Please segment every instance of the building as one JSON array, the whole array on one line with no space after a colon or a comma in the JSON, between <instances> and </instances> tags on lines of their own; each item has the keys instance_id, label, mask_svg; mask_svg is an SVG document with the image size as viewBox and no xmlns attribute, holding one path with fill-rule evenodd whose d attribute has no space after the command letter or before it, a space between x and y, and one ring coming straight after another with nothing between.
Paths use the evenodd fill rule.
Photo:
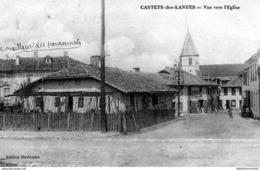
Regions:
<instances>
[{"instance_id":1,"label":"building","mask_svg":"<svg viewBox=\"0 0 260 170\"><path fill-rule=\"evenodd\" d=\"M206 81L212 82L216 83L220 85L220 103L222 108L224 109L228 109L231 107L238 109L240 109L241 105L240 101L242 96L241 92L242 86L241 80L238 79L238 73L246 67L246 64L224 64L220 65L201 65L200 68L201 78L202 78ZM236 103L234 103L234 100L236 100ZM231 104L231 101L233 101L233 104Z\"/></svg>"},{"instance_id":2,"label":"building","mask_svg":"<svg viewBox=\"0 0 260 170\"><path fill-rule=\"evenodd\" d=\"M237 109L241 107L240 101L241 99L241 84L237 78L238 73L246 67L246 64L229 64L207 65L199 65L199 54L197 51L194 43L188 30L185 40L183 48L180 57L180 64L183 70L192 74L195 76L199 77L205 81L219 85L218 93L220 94L218 99L220 105L223 109L227 109L231 106L231 102ZM226 90L229 90L232 89L236 91L235 94L230 91L230 93L226 93ZM236 101L234 104L234 99ZM223 85L227 84L227 86Z\"/></svg>"},{"instance_id":3,"label":"building","mask_svg":"<svg viewBox=\"0 0 260 170\"><path fill-rule=\"evenodd\" d=\"M180 56L180 62L181 68L185 71L194 75L195 76L200 76L199 63L199 54L197 51L191 36L189 32L189 30L186 35L184 43Z\"/></svg>"},{"instance_id":4,"label":"building","mask_svg":"<svg viewBox=\"0 0 260 170\"><path fill-rule=\"evenodd\" d=\"M242 105L245 107L250 109L251 112L252 110L253 116L254 118L258 118L260 117L259 102L259 88L260 90L259 83L259 74L260 54L260 50L258 50L253 56L248 59L245 63L248 66L242 71L241 71L239 75L242 80Z\"/></svg>"},{"instance_id":5,"label":"building","mask_svg":"<svg viewBox=\"0 0 260 170\"><path fill-rule=\"evenodd\" d=\"M225 84L221 86L220 99L220 104L223 108L228 109L231 107L234 108L238 109L242 108L242 85L241 81L238 77L229 81Z\"/></svg>"},{"instance_id":6,"label":"building","mask_svg":"<svg viewBox=\"0 0 260 170\"><path fill-rule=\"evenodd\" d=\"M202 108L203 107L205 112L208 112L208 110L214 110L218 105L218 95L219 97L218 89L218 85L213 83L210 83L205 81L199 77L195 76L194 75L183 70L181 71L180 72L180 85L182 89L180 95L180 104L181 112L196 113L200 112L198 109L200 104ZM178 84L178 71L168 67L165 68L165 69L159 72L164 79L168 84L170 86L177 88ZM177 109L177 106L178 100L176 96L173 100L173 102L175 105L175 109Z\"/></svg>"},{"instance_id":7,"label":"building","mask_svg":"<svg viewBox=\"0 0 260 170\"><path fill-rule=\"evenodd\" d=\"M81 113L85 113L93 109L98 111L99 107L100 85L100 72L98 67L94 65L85 65L83 66L71 67L67 69L51 74L33 82L26 86L15 92L15 95L23 97L22 104L27 110L41 109L45 112L66 112L71 111ZM159 74L149 74L129 72L114 68L106 67L106 113L117 113L129 110L141 110L149 108L172 108L172 100L176 95L176 90L173 88L166 85L164 81L160 81L161 79ZM25 98L24 96L29 96Z\"/></svg>"},{"instance_id":8,"label":"building","mask_svg":"<svg viewBox=\"0 0 260 170\"><path fill-rule=\"evenodd\" d=\"M65 51L63 56L57 57L45 56L47 57L39 57L38 52L34 52L32 57L22 57L18 56L14 59L1 60L0 67L0 97L2 104L3 102L7 105L13 105L17 102L15 97L5 97L11 94L16 90L24 86L29 83L39 79L45 76L50 73L56 72L63 69L79 65L84 65L84 63L75 60L69 57L67 52Z\"/></svg>"}]
</instances>

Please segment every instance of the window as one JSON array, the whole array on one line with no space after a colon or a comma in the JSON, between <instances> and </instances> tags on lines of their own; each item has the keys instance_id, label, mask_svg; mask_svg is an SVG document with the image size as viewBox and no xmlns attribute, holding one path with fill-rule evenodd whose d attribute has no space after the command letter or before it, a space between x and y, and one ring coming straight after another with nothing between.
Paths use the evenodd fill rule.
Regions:
<instances>
[{"instance_id":1,"label":"window","mask_svg":"<svg viewBox=\"0 0 260 170\"><path fill-rule=\"evenodd\" d=\"M41 107L39 108L43 109L44 102L43 101L43 97L36 97L36 103L35 101L36 107Z\"/></svg>"},{"instance_id":2,"label":"window","mask_svg":"<svg viewBox=\"0 0 260 170\"><path fill-rule=\"evenodd\" d=\"M78 100L78 108L83 108L84 106L84 97L79 97Z\"/></svg>"},{"instance_id":3,"label":"window","mask_svg":"<svg viewBox=\"0 0 260 170\"><path fill-rule=\"evenodd\" d=\"M6 96L10 94L10 88L4 88L4 96Z\"/></svg>"},{"instance_id":4,"label":"window","mask_svg":"<svg viewBox=\"0 0 260 170\"><path fill-rule=\"evenodd\" d=\"M248 73L244 74L244 78L243 76L244 80L244 85L248 85Z\"/></svg>"},{"instance_id":5,"label":"window","mask_svg":"<svg viewBox=\"0 0 260 170\"><path fill-rule=\"evenodd\" d=\"M131 95L130 98L130 107L131 111L133 109L135 109L135 99L134 95Z\"/></svg>"},{"instance_id":6,"label":"window","mask_svg":"<svg viewBox=\"0 0 260 170\"><path fill-rule=\"evenodd\" d=\"M189 66L192 65L192 58L189 58Z\"/></svg>"},{"instance_id":7,"label":"window","mask_svg":"<svg viewBox=\"0 0 260 170\"><path fill-rule=\"evenodd\" d=\"M45 62L47 63L45 64L51 64L52 60L50 56L46 56Z\"/></svg>"},{"instance_id":8,"label":"window","mask_svg":"<svg viewBox=\"0 0 260 170\"><path fill-rule=\"evenodd\" d=\"M158 96L157 95L153 95L152 98L152 105L154 106L158 105L159 101Z\"/></svg>"},{"instance_id":9,"label":"window","mask_svg":"<svg viewBox=\"0 0 260 170\"><path fill-rule=\"evenodd\" d=\"M239 95L242 95L242 88L239 88Z\"/></svg>"},{"instance_id":10,"label":"window","mask_svg":"<svg viewBox=\"0 0 260 170\"><path fill-rule=\"evenodd\" d=\"M60 97L55 97L55 107L59 107L61 102L60 101Z\"/></svg>"},{"instance_id":11,"label":"window","mask_svg":"<svg viewBox=\"0 0 260 170\"><path fill-rule=\"evenodd\" d=\"M199 89L199 93L202 93L202 87L200 85Z\"/></svg>"},{"instance_id":12,"label":"window","mask_svg":"<svg viewBox=\"0 0 260 170\"><path fill-rule=\"evenodd\" d=\"M145 109L148 108L149 104L149 102L146 97L147 96L143 96L142 99L143 108Z\"/></svg>"},{"instance_id":13,"label":"window","mask_svg":"<svg viewBox=\"0 0 260 170\"><path fill-rule=\"evenodd\" d=\"M33 74L29 74L31 73L27 74L26 73L27 81L29 84L32 80Z\"/></svg>"},{"instance_id":14,"label":"window","mask_svg":"<svg viewBox=\"0 0 260 170\"><path fill-rule=\"evenodd\" d=\"M236 88L232 88L232 95L235 95L236 93Z\"/></svg>"},{"instance_id":15,"label":"window","mask_svg":"<svg viewBox=\"0 0 260 170\"><path fill-rule=\"evenodd\" d=\"M224 89L224 95L227 95L228 93L228 88L224 88L223 91Z\"/></svg>"},{"instance_id":16,"label":"window","mask_svg":"<svg viewBox=\"0 0 260 170\"><path fill-rule=\"evenodd\" d=\"M234 107L236 107L236 100L232 100L231 102L231 106Z\"/></svg>"}]
</instances>

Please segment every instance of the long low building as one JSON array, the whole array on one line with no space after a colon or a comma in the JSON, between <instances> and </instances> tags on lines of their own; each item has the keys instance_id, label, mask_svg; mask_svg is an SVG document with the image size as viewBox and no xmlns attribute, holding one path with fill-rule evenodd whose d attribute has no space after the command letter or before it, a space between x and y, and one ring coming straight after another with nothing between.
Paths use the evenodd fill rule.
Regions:
<instances>
[{"instance_id":1,"label":"long low building","mask_svg":"<svg viewBox=\"0 0 260 170\"><path fill-rule=\"evenodd\" d=\"M85 112L94 109L99 109L100 83L100 69L96 66L87 65L83 66L71 67L70 68L56 72L31 83L25 87L15 92L15 95L22 96L23 100L19 100L25 108L31 110L40 108L46 112L50 111L53 112L64 112L71 111L84 113ZM176 95L176 90L172 87L168 86L164 81L160 81L160 74L150 74L130 72L125 71L115 68L106 67L106 112L109 113L116 113L130 109L139 110L158 107L163 108L172 108L172 100ZM29 96L26 98L23 96Z\"/></svg>"}]
</instances>

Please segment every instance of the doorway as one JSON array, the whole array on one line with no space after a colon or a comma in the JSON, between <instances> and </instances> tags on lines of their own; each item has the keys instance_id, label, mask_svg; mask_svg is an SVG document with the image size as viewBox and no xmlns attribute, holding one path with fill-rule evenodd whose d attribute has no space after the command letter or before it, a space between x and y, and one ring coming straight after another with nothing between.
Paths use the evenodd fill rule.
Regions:
<instances>
[{"instance_id":1,"label":"doorway","mask_svg":"<svg viewBox=\"0 0 260 170\"><path fill-rule=\"evenodd\" d=\"M228 100L226 100L226 109L229 109L230 107L230 101Z\"/></svg>"},{"instance_id":2,"label":"doorway","mask_svg":"<svg viewBox=\"0 0 260 170\"><path fill-rule=\"evenodd\" d=\"M68 110L71 111L73 110L73 98L74 97L70 96L68 98Z\"/></svg>"}]
</instances>

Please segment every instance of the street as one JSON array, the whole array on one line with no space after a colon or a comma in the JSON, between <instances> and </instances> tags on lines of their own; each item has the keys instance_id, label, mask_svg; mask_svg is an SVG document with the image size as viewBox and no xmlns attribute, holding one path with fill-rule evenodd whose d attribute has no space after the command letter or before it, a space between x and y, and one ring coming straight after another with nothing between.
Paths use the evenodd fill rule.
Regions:
<instances>
[{"instance_id":1,"label":"street","mask_svg":"<svg viewBox=\"0 0 260 170\"><path fill-rule=\"evenodd\" d=\"M90 139L86 138L64 139L49 138L35 139L28 139L4 138L0 140L1 151L0 154L0 166L171 166L175 167L192 166L208 166L213 167L217 166L254 167L259 167L260 143L259 121L255 120L241 118L239 115L235 114L233 119L229 119L227 113L218 113L185 115L177 120L175 120L143 130L141 133L130 134L126 136L120 135L116 135L104 138L96 138ZM38 156L40 159L5 159L9 155L19 156L23 155Z\"/></svg>"}]
</instances>

